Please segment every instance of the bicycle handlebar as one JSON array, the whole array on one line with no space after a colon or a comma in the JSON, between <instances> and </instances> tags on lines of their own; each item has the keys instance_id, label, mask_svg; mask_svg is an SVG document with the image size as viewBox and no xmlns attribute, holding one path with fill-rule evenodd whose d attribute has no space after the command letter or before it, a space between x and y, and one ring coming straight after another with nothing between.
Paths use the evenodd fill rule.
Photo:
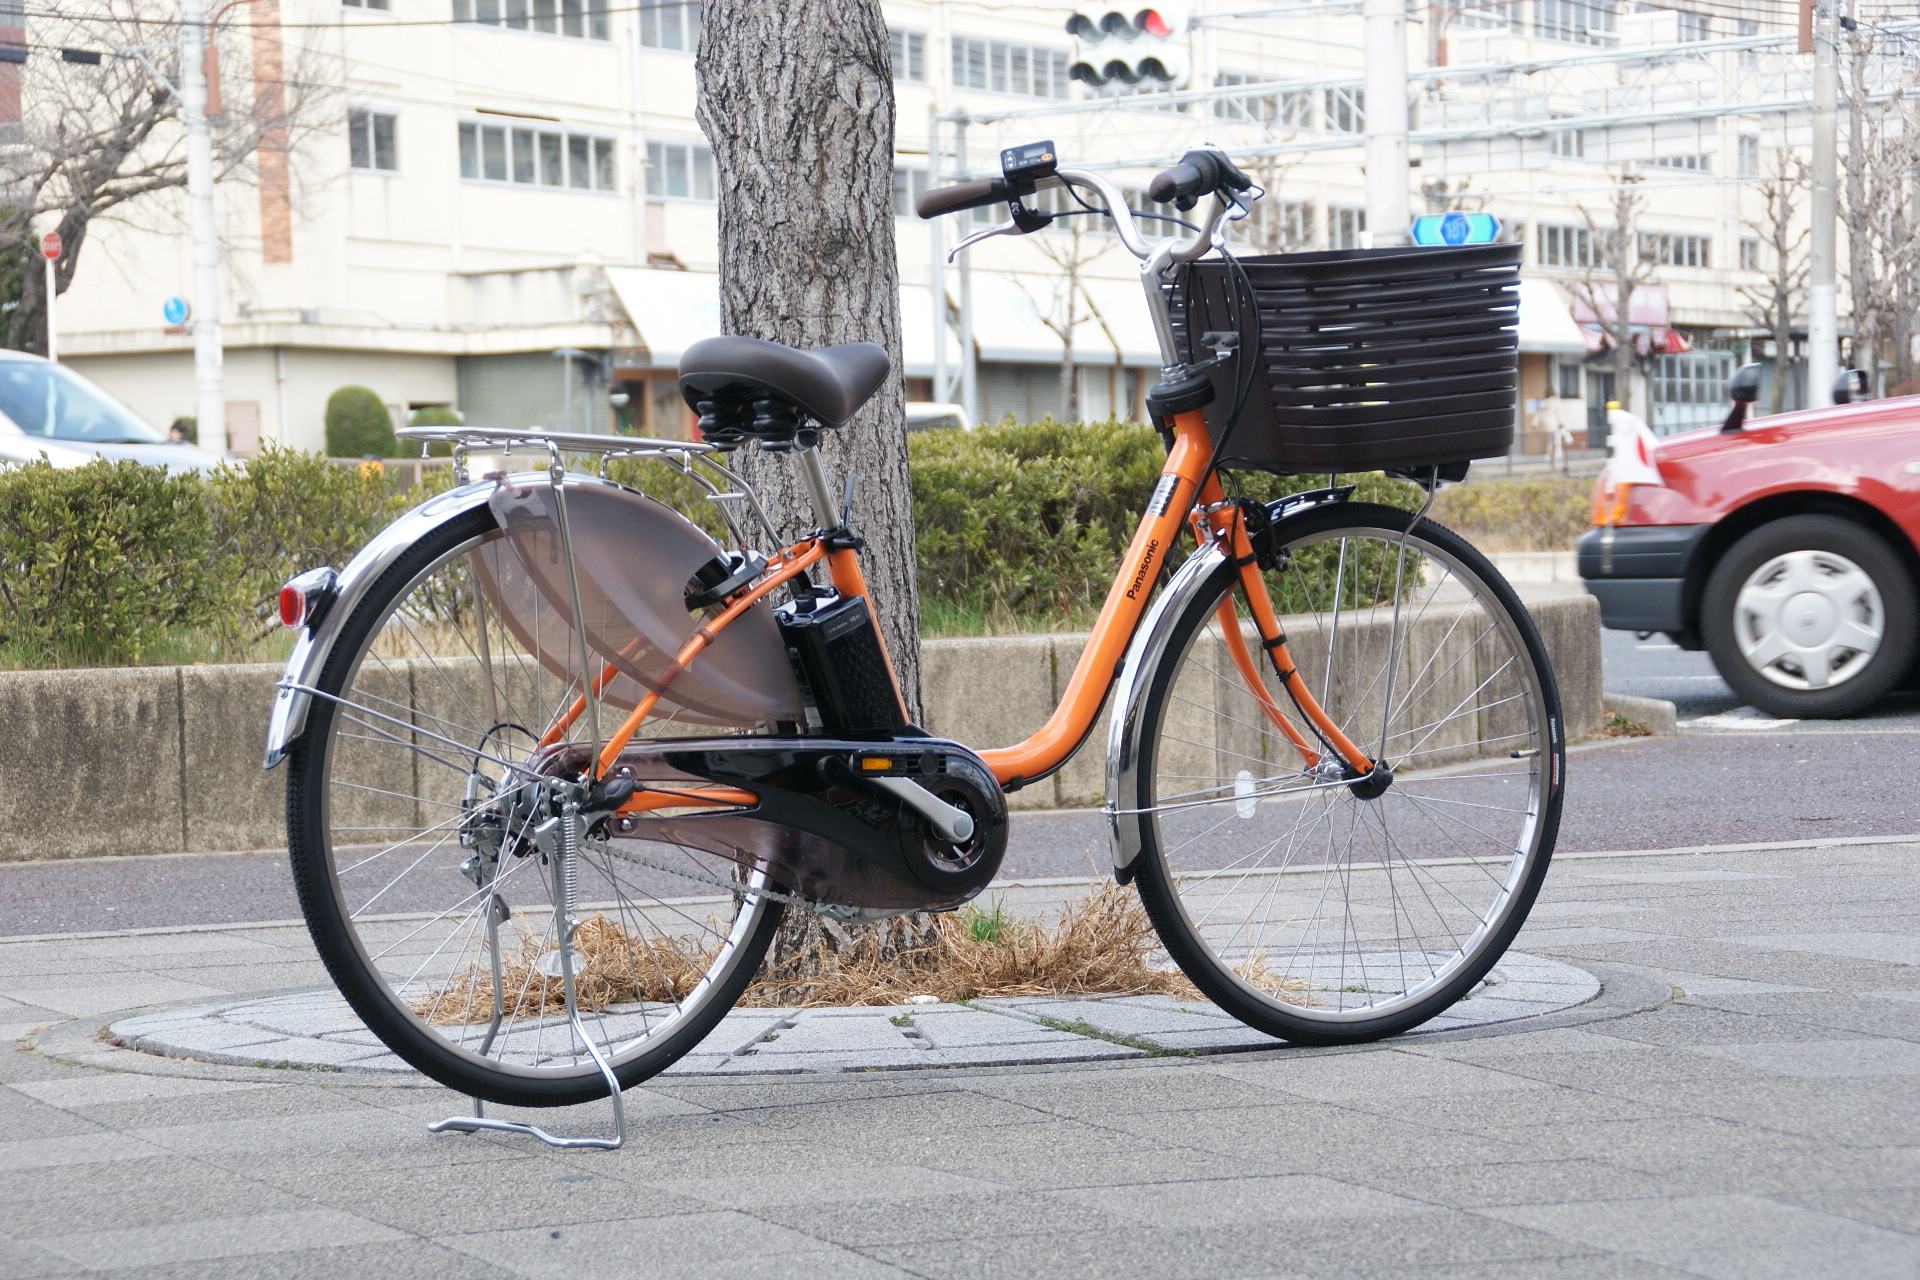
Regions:
<instances>
[{"instance_id":1,"label":"bicycle handlebar","mask_svg":"<svg viewBox=\"0 0 1920 1280\"><path fill-rule=\"evenodd\" d=\"M1147 191L1149 198L1160 203L1174 203L1183 210L1192 208L1200 196L1225 189L1244 193L1253 183L1221 150L1210 148L1197 148L1184 153L1180 162L1156 175L1150 182Z\"/></svg>"},{"instance_id":2,"label":"bicycle handlebar","mask_svg":"<svg viewBox=\"0 0 1920 1280\"><path fill-rule=\"evenodd\" d=\"M987 206L1011 198L1012 192L1003 178L987 178L945 187L925 190L915 198L915 211L921 219L930 219L949 213Z\"/></svg>"}]
</instances>

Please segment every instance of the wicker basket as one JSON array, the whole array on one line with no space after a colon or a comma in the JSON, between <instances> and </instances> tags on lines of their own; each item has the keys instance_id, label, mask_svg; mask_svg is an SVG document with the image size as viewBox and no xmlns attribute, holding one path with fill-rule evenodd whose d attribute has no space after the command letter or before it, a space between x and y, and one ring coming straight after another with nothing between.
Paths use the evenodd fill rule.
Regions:
<instances>
[{"instance_id":1,"label":"wicker basket","mask_svg":"<svg viewBox=\"0 0 1920 1280\"><path fill-rule=\"evenodd\" d=\"M1426 467L1506 454L1513 443L1516 413L1518 245L1330 251L1242 258L1260 307L1261 371L1221 454L1223 462L1282 473L1321 473ZM1230 265L1213 261L1195 264L1172 296L1176 333L1197 361L1210 353L1193 350L1188 336L1232 328ZM1216 400L1205 412L1216 434L1227 424L1237 360L1215 371Z\"/></svg>"}]
</instances>

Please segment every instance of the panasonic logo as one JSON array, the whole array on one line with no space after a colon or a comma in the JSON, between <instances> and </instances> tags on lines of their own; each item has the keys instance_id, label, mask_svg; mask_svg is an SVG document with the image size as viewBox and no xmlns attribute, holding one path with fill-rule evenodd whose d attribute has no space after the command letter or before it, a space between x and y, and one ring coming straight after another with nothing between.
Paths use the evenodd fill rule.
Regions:
<instances>
[{"instance_id":1,"label":"panasonic logo","mask_svg":"<svg viewBox=\"0 0 1920 1280\"><path fill-rule=\"evenodd\" d=\"M1126 592L1127 599L1135 599L1151 568L1159 545L1158 538L1151 539L1146 547L1143 559Z\"/></svg>"}]
</instances>

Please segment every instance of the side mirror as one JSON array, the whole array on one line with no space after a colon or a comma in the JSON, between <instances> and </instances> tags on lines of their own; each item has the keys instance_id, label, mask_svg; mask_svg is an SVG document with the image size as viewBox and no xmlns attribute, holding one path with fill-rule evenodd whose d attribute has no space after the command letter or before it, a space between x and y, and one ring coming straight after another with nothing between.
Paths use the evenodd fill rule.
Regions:
<instances>
[{"instance_id":1,"label":"side mirror","mask_svg":"<svg viewBox=\"0 0 1920 1280\"><path fill-rule=\"evenodd\" d=\"M1721 428L1723 432L1740 431L1748 411L1748 407L1758 399L1763 366L1758 363L1749 363L1738 368L1730 378L1728 385L1728 397L1734 404Z\"/></svg>"},{"instance_id":2,"label":"side mirror","mask_svg":"<svg viewBox=\"0 0 1920 1280\"><path fill-rule=\"evenodd\" d=\"M1833 385L1833 403L1838 405L1851 403L1854 399L1867 397L1869 387L1867 375L1863 370L1848 369L1842 371L1837 375Z\"/></svg>"}]
</instances>

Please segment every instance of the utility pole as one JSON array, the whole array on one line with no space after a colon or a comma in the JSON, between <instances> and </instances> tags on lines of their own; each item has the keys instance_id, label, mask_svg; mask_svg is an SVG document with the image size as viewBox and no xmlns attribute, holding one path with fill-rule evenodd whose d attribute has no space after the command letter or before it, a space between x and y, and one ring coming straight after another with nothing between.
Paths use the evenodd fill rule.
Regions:
<instances>
[{"instance_id":1,"label":"utility pole","mask_svg":"<svg viewBox=\"0 0 1920 1280\"><path fill-rule=\"evenodd\" d=\"M1833 384L1838 372L1837 291L1837 75L1833 16L1830 4L1816 4L1816 0L1802 0L1802 50L1811 52L1815 60L1812 135L1812 178L1808 300L1807 407L1824 407L1832 405ZM1776 354L1784 369L1786 352Z\"/></svg>"},{"instance_id":2,"label":"utility pole","mask_svg":"<svg viewBox=\"0 0 1920 1280\"><path fill-rule=\"evenodd\" d=\"M1408 79L1406 37L1406 0L1363 0L1365 69L1364 86L1366 181L1368 228L1375 248L1405 244L1411 219L1408 185Z\"/></svg>"},{"instance_id":3,"label":"utility pole","mask_svg":"<svg viewBox=\"0 0 1920 1280\"><path fill-rule=\"evenodd\" d=\"M221 305L211 129L207 115L208 87L205 70L208 35L205 0L181 0L179 60L182 114L186 132L188 217L192 246L193 286L193 325L198 443L222 457L227 451L220 309Z\"/></svg>"}]
</instances>

